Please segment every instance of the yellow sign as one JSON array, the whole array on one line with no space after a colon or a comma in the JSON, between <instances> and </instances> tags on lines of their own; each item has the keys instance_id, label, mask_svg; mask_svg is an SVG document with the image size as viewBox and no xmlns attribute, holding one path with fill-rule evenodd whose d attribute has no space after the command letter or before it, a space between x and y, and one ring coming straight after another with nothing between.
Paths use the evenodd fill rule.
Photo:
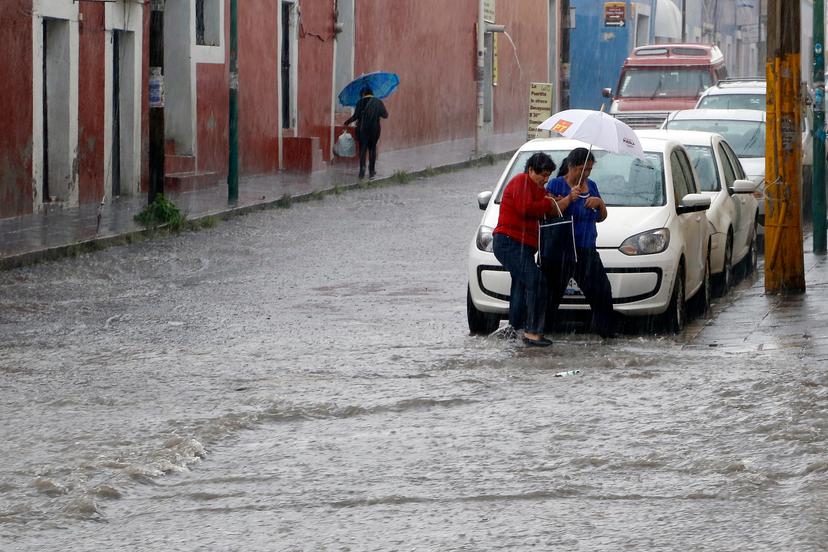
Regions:
<instances>
[{"instance_id":1,"label":"yellow sign","mask_svg":"<svg viewBox=\"0 0 828 552\"><path fill-rule=\"evenodd\" d=\"M530 83L528 123L528 139L540 137L547 137L551 134L547 131L538 130L537 126L552 115L553 105L553 85L550 83Z\"/></svg>"}]
</instances>

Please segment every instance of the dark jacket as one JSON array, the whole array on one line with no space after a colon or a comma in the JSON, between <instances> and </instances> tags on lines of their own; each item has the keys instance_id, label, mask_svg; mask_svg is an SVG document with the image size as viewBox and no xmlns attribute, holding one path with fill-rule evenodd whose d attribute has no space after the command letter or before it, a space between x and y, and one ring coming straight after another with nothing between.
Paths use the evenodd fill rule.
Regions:
<instances>
[{"instance_id":1,"label":"dark jacket","mask_svg":"<svg viewBox=\"0 0 828 552\"><path fill-rule=\"evenodd\" d=\"M356 105L354 113L344 124L347 125L356 120L357 132L357 139L362 143L378 140L381 132L380 123L380 118L388 118L388 114L383 102L372 96L365 96L360 99Z\"/></svg>"}]
</instances>

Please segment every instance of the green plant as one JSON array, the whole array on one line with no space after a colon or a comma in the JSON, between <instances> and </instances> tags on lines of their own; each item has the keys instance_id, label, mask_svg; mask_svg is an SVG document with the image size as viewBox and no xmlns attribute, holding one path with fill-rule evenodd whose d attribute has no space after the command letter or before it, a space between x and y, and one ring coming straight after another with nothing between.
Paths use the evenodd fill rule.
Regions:
<instances>
[{"instance_id":1,"label":"green plant","mask_svg":"<svg viewBox=\"0 0 828 552\"><path fill-rule=\"evenodd\" d=\"M280 199L275 202L276 207L284 209L290 208L292 204L292 198L289 194L285 193Z\"/></svg>"},{"instance_id":2,"label":"green plant","mask_svg":"<svg viewBox=\"0 0 828 552\"><path fill-rule=\"evenodd\" d=\"M409 182L412 178L408 172L401 170L399 170L394 172L391 178L396 182L400 184L404 184Z\"/></svg>"},{"instance_id":3,"label":"green plant","mask_svg":"<svg viewBox=\"0 0 828 552\"><path fill-rule=\"evenodd\" d=\"M134 217L136 221L140 223L147 228L156 228L163 225L171 230L179 230L185 222L185 217L180 211L176 205L163 196L163 194L158 194L152 203L148 205L139 213Z\"/></svg>"}]
</instances>

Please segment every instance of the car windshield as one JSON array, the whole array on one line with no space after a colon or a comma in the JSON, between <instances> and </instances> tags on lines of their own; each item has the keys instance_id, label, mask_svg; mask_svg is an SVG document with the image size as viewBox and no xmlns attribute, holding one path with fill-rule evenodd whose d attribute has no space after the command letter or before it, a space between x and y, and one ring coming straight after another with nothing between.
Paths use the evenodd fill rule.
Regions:
<instances>
[{"instance_id":1,"label":"car windshield","mask_svg":"<svg viewBox=\"0 0 828 552\"><path fill-rule=\"evenodd\" d=\"M619 88L618 97L629 98L647 98L651 99L669 97L696 97L712 84L710 74L706 68L681 67L659 67L644 69L628 69L624 71Z\"/></svg>"},{"instance_id":2,"label":"car windshield","mask_svg":"<svg viewBox=\"0 0 828 552\"><path fill-rule=\"evenodd\" d=\"M665 192L663 166L663 158L661 153L646 153L643 161L631 156L610 153L603 151L593 151L596 161L590 177L597 184L599 191L607 206L660 206L665 204ZM524 172L527 160L535 151L525 151L520 153L509 168L507 176L497 193L495 202L499 204L506 185L514 176ZM550 150L546 152L559 166L570 150Z\"/></svg>"},{"instance_id":3,"label":"car windshield","mask_svg":"<svg viewBox=\"0 0 828 552\"><path fill-rule=\"evenodd\" d=\"M712 147L706 146L685 146L691 160L691 162L699 178L701 191L706 191L715 192L720 191L720 182Z\"/></svg>"},{"instance_id":4,"label":"car windshield","mask_svg":"<svg viewBox=\"0 0 828 552\"><path fill-rule=\"evenodd\" d=\"M757 94L718 94L705 96L699 101L698 108L727 109L750 109L764 111L766 108L766 98L765 93Z\"/></svg>"},{"instance_id":5,"label":"car windshield","mask_svg":"<svg viewBox=\"0 0 828 552\"><path fill-rule=\"evenodd\" d=\"M739 158L759 158L765 156L765 122L749 121L702 119L704 120L674 120L666 122L664 128L672 130L693 130L717 133L725 138Z\"/></svg>"}]
</instances>

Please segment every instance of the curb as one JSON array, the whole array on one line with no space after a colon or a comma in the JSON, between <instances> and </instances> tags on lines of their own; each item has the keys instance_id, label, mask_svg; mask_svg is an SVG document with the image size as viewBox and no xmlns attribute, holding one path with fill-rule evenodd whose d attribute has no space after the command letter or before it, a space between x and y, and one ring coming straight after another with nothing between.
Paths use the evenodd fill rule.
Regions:
<instances>
[{"instance_id":1,"label":"curb","mask_svg":"<svg viewBox=\"0 0 828 552\"><path fill-rule=\"evenodd\" d=\"M114 235L102 236L58 246L48 247L23 253L0 257L0 270L8 270L32 265L41 262L76 256L83 253L102 249L116 245L121 245L144 239L151 239L152 235L164 229L163 225L156 228L144 228L136 230L128 230ZM515 150L493 154L492 153L463 161L418 170L410 172L400 171L393 175L371 180L358 181L340 186L335 183L331 186L310 192L288 196L291 201L302 202L323 195L328 195L338 192L393 184L402 185L406 183L397 175L405 173L411 180L484 165L511 158ZM237 207L230 207L218 211L206 213L186 219L192 223L214 218L225 220L262 210L284 207L285 195L281 198Z\"/></svg>"}]
</instances>

